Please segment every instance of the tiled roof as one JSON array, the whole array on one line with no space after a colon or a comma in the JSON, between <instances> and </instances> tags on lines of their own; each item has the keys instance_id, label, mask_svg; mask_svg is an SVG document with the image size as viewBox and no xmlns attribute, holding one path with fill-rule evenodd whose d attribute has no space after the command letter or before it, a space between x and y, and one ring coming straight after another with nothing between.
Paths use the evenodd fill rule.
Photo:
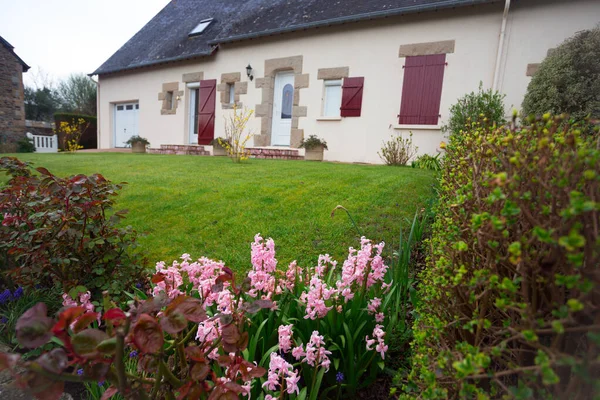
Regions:
<instances>
[{"instance_id":1,"label":"tiled roof","mask_svg":"<svg viewBox=\"0 0 600 400\"><path fill-rule=\"evenodd\" d=\"M23 68L23 72L27 72L30 68L30 66L25 63L14 51L14 47L10 43L0 36L0 43L10 51L18 61L22 64Z\"/></svg>"},{"instance_id":2,"label":"tiled roof","mask_svg":"<svg viewBox=\"0 0 600 400\"><path fill-rule=\"evenodd\" d=\"M177 61L212 55L219 43L236 41L298 30L398 15L494 2L499 0L173 0L122 47L91 75L105 74L173 61ZM187 36L202 19L213 18L214 20L202 34L192 37Z\"/></svg>"}]
</instances>

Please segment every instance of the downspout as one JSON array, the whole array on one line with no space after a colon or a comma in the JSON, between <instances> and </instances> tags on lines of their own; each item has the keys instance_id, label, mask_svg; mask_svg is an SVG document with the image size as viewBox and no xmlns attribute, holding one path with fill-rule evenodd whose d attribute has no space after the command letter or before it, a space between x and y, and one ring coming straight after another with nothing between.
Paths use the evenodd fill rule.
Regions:
<instances>
[{"instance_id":1,"label":"downspout","mask_svg":"<svg viewBox=\"0 0 600 400\"><path fill-rule=\"evenodd\" d=\"M99 117L100 109L100 87L99 78L98 81L94 80L92 76L88 75L91 80L96 84L97 90L96 106L97 108L96 114L97 128L97 147L95 148L99 149L100 148L100 144L101 120Z\"/></svg>"},{"instance_id":2,"label":"downspout","mask_svg":"<svg viewBox=\"0 0 600 400\"><path fill-rule=\"evenodd\" d=\"M505 4L502 22L500 34L497 54L494 73L493 77L492 90L494 91L498 90L499 82L500 69L501 63L503 56L504 44L506 33L506 28L508 16L511 0L505 0Z\"/></svg>"}]
</instances>

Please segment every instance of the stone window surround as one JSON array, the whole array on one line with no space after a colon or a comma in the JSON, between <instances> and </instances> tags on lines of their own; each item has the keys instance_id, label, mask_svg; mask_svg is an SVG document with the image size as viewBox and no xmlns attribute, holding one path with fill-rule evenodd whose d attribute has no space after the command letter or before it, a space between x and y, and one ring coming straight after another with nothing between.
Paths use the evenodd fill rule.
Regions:
<instances>
[{"instance_id":1,"label":"stone window surround","mask_svg":"<svg viewBox=\"0 0 600 400\"><path fill-rule=\"evenodd\" d=\"M349 66L344 67L324 68L318 69L317 78L319 80L336 80L343 79L349 77ZM322 97L321 116L316 120L323 121L339 121L343 118L340 116L327 117L323 116L324 102L325 98L323 93ZM323 86L323 92L325 89Z\"/></svg>"},{"instance_id":2,"label":"stone window surround","mask_svg":"<svg viewBox=\"0 0 600 400\"><path fill-rule=\"evenodd\" d=\"M162 83L162 92L158 92L158 100L162 102L161 111L161 115L175 115L179 102L178 97L183 96L184 92L179 90L179 82L172 82L168 83ZM168 105L168 98L167 93L172 92L172 106L169 110Z\"/></svg>"},{"instance_id":3,"label":"stone window surround","mask_svg":"<svg viewBox=\"0 0 600 400\"><path fill-rule=\"evenodd\" d=\"M254 146L271 146L272 115L273 109L274 85L275 75L279 72L292 70L294 74L294 92L292 113L291 130L290 147L295 149L299 147L304 137L304 130L298 128L300 117L306 117L307 113L307 106L299 106L300 94L299 89L309 88L309 74L302 74L303 60L303 55L294 56L279 58L265 60L264 77L257 77L255 81L255 87L262 90L262 103L256 105L255 116L261 119L261 127L260 134L254 136Z\"/></svg>"},{"instance_id":4,"label":"stone window surround","mask_svg":"<svg viewBox=\"0 0 600 400\"><path fill-rule=\"evenodd\" d=\"M235 105L239 108L243 107L243 105L240 101L240 95L247 94L248 82L241 82L241 72L235 72L233 73L225 73L221 74L221 83L217 85L216 89L220 94L220 100L222 109L233 109L233 104L229 102L230 98L229 90L229 86L232 85L234 86L234 99Z\"/></svg>"},{"instance_id":5,"label":"stone window surround","mask_svg":"<svg viewBox=\"0 0 600 400\"><path fill-rule=\"evenodd\" d=\"M429 42L409 44L400 45L399 52L399 57L420 56L440 54L445 54L454 53L455 47L455 40L444 40L446 41Z\"/></svg>"}]
</instances>

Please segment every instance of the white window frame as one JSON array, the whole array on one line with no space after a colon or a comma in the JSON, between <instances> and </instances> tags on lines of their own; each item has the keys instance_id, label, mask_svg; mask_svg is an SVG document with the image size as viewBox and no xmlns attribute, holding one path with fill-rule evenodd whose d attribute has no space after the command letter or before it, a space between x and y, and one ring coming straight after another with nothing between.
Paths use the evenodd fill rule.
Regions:
<instances>
[{"instance_id":1,"label":"white window frame","mask_svg":"<svg viewBox=\"0 0 600 400\"><path fill-rule=\"evenodd\" d=\"M227 89L229 97L229 104L232 104L232 106L235 102L235 84L233 83L228 83L227 85Z\"/></svg>"},{"instance_id":2,"label":"white window frame","mask_svg":"<svg viewBox=\"0 0 600 400\"><path fill-rule=\"evenodd\" d=\"M195 131L195 115L197 107L196 98L193 94L194 90L199 90L200 85L198 81L197 83L192 83L186 84L189 92L189 100L188 123L188 140L190 144L197 144L197 136L194 143L194 135L198 134Z\"/></svg>"},{"instance_id":3,"label":"white window frame","mask_svg":"<svg viewBox=\"0 0 600 400\"><path fill-rule=\"evenodd\" d=\"M342 98L342 87L343 79L329 79L323 81L323 85L322 108L321 115L324 117L340 117L340 110ZM339 87L339 100L332 100L328 98L328 87ZM332 109L329 109L330 113L327 112L328 108L328 101L335 101L336 104L331 105ZM331 112L333 109L335 112Z\"/></svg>"}]
</instances>

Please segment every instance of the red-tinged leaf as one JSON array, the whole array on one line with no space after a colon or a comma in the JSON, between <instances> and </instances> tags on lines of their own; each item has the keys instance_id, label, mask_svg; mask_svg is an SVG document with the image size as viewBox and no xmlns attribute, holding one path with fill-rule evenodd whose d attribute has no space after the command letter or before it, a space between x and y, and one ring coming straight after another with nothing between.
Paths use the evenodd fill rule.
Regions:
<instances>
[{"instance_id":1,"label":"red-tinged leaf","mask_svg":"<svg viewBox=\"0 0 600 400\"><path fill-rule=\"evenodd\" d=\"M2 371L6 369L13 370L14 368L17 364L21 357L21 355L17 354L4 353L0 353L0 371Z\"/></svg>"},{"instance_id":2,"label":"red-tinged leaf","mask_svg":"<svg viewBox=\"0 0 600 400\"><path fill-rule=\"evenodd\" d=\"M112 308L104 313L103 318L105 320L110 321L115 325L119 325L119 323L127 318L126 315L121 309L117 308Z\"/></svg>"},{"instance_id":3,"label":"red-tinged leaf","mask_svg":"<svg viewBox=\"0 0 600 400\"><path fill-rule=\"evenodd\" d=\"M169 305L170 301L168 297L164 292L160 292L158 295L143 302L138 309L138 312L144 314L153 313L159 310L168 305Z\"/></svg>"},{"instance_id":4,"label":"red-tinged leaf","mask_svg":"<svg viewBox=\"0 0 600 400\"><path fill-rule=\"evenodd\" d=\"M273 301L269 300L256 300L254 303L263 309L270 309L272 308L274 304Z\"/></svg>"},{"instance_id":5,"label":"red-tinged leaf","mask_svg":"<svg viewBox=\"0 0 600 400\"><path fill-rule=\"evenodd\" d=\"M221 313L223 314L219 314L220 324L223 325L227 325L232 323L233 321L233 316L230 314L225 314Z\"/></svg>"},{"instance_id":6,"label":"red-tinged leaf","mask_svg":"<svg viewBox=\"0 0 600 400\"><path fill-rule=\"evenodd\" d=\"M92 322L97 321L98 313L94 312L87 312L76 320L72 328L72 329L74 333L78 333L87 328Z\"/></svg>"},{"instance_id":7,"label":"red-tinged leaf","mask_svg":"<svg viewBox=\"0 0 600 400\"><path fill-rule=\"evenodd\" d=\"M67 368L69 363L67 355L62 348L56 348L47 353L45 353L36 360L44 369L52 373L56 374L60 374Z\"/></svg>"},{"instance_id":8,"label":"red-tinged leaf","mask_svg":"<svg viewBox=\"0 0 600 400\"><path fill-rule=\"evenodd\" d=\"M163 316L160 320L160 324L163 330L172 335L175 335L183 330L188 326L188 322L183 314L177 311L175 311Z\"/></svg>"},{"instance_id":9,"label":"red-tinged leaf","mask_svg":"<svg viewBox=\"0 0 600 400\"><path fill-rule=\"evenodd\" d=\"M88 363L83 367L84 371L84 375L88 378L93 379L98 381L105 380L106 374L108 373L110 365L106 363L102 362L95 363Z\"/></svg>"},{"instance_id":10,"label":"red-tinged leaf","mask_svg":"<svg viewBox=\"0 0 600 400\"><path fill-rule=\"evenodd\" d=\"M237 346L240 351L242 351L246 349L248 345L249 341L249 336L248 332L243 332L242 334L241 332L240 338L237 343Z\"/></svg>"},{"instance_id":11,"label":"red-tinged leaf","mask_svg":"<svg viewBox=\"0 0 600 400\"><path fill-rule=\"evenodd\" d=\"M223 274L219 276L218 276L215 281L217 283L223 283L228 281L232 281L232 277L231 275Z\"/></svg>"},{"instance_id":12,"label":"red-tinged leaf","mask_svg":"<svg viewBox=\"0 0 600 400\"><path fill-rule=\"evenodd\" d=\"M63 394L64 388L64 382L60 381L54 381L40 374L32 374L27 377L27 385L35 398L39 400L59 400Z\"/></svg>"},{"instance_id":13,"label":"red-tinged leaf","mask_svg":"<svg viewBox=\"0 0 600 400\"><path fill-rule=\"evenodd\" d=\"M59 320L52 329L52 332L56 334L63 331L67 330L75 319L81 315L86 311L84 307L78 306L76 307L72 307L68 308L61 312L59 316Z\"/></svg>"},{"instance_id":14,"label":"red-tinged leaf","mask_svg":"<svg viewBox=\"0 0 600 400\"><path fill-rule=\"evenodd\" d=\"M161 349L164 343L164 339L162 330L158 322L152 317L146 314L142 314L133 328L132 333L133 341L137 348L143 353L156 353Z\"/></svg>"},{"instance_id":15,"label":"red-tinged leaf","mask_svg":"<svg viewBox=\"0 0 600 400\"><path fill-rule=\"evenodd\" d=\"M195 382L199 382L204 381L207 377L211 369L209 365L208 364L200 363L195 363L190 372L191 377Z\"/></svg>"},{"instance_id":16,"label":"red-tinged leaf","mask_svg":"<svg viewBox=\"0 0 600 400\"><path fill-rule=\"evenodd\" d=\"M50 171L43 167L39 167L35 169L43 175L49 176L53 176L53 174L49 172Z\"/></svg>"},{"instance_id":17,"label":"red-tinged leaf","mask_svg":"<svg viewBox=\"0 0 600 400\"><path fill-rule=\"evenodd\" d=\"M240 338L239 328L234 324L229 324L222 327L222 341L223 349L228 353L233 352L237 352L238 348L237 344Z\"/></svg>"},{"instance_id":18,"label":"red-tinged leaf","mask_svg":"<svg viewBox=\"0 0 600 400\"><path fill-rule=\"evenodd\" d=\"M166 275L162 273L158 272L159 273L154 274L151 279L151 282L156 284L160 282L162 282L166 279Z\"/></svg>"},{"instance_id":19,"label":"red-tinged leaf","mask_svg":"<svg viewBox=\"0 0 600 400\"><path fill-rule=\"evenodd\" d=\"M111 386L102 394L101 399L102 400L106 400L110 399L113 396L118 393L118 389L116 388L117 387Z\"/></svg>"},{"instance_id":20,"label":"red-tinged leaf","mask_svg":"<svg viewBox=\"0 0 600 400\"><path fill-rule=\"evenodd\" d=\"M244 309L247 313L254 314L261 310L261 307L255 302L251 302L253 303L244 303L243 306L243 311Z\"/></svg>"},{"instance_id":21,"label":"red-tinged leaf","mask_svg":"<svg viewBox=\"0 0 600 400\"><path fill-rule=\"evenodd\" d=\"M38 303L23 314L18 320L16 326L16 336L19 343L23 346L29 348L35 348L40 347L47 343L52 338L52 328L54 321L47 316L47 306L43 303Z\"/></svg>"},{"instance_id":22,"label":"red-tinged leaf","mask_svg":"<svg viewBox=\"0 0 600 400\"><path fill-rule=\"evenodd\" d=\"M205 321L208 318L206 312L203 307L201 300L191 297L184 296L184 299L177 304L176 309L178 312L182 313L187 320L191 322L198 323Z\"/></svg>"},{"instance_id":23,"label":"red-tinged leaf","mask_svg":"<svg viewBox=\"0 0 600 400\"><path fill-rule=\"evenodd\" d=\"M217 359L218 364L222 367L230 366L228 365L231 364L232 360L231 356L227 355L220 355Z\"/></svg>"},{"instance_id":24,"label":"red-tinged leaf","mask_svg":"<svg viewBox=\"0 0 600 400\"><path fill-rule=\"evenodd\" d=\"M73 349L75 353L82 357L87 358L93 358L99 355L97 348L97 346L103 341L109 338L106 333L96 329L87 329L73 336L72 341Z\"/></svg>"},{"instance_id":25,"label":"red-tinged leaf","mask_svg":"<svg viewBox=\"0 0 600 400\"><path fill-rule=\"evenodd\" d=\"M227 274L231 276L233 276L233 272L230 268L225 266L222 270Z\"/></svg>"},{"instance_id":26,"label":"red-tinged leaf","mask_svg":"<svg viewBox=\"0 0 600 400\"><path fill-rule=\"evenodd\" d=\"M115 353L116 351L117 343L117 339L116 337L112 337L105 340L104 340L97 345L97 350L101 353L111 355Z\"/></svg>"},{"instance_id":27,"label":"red-tinged leaf","mask_svg":"<svg viewBox=\"0 0 600 400\"><path fill-rule=\"evenodd\" d=\"M218 293L222 292L224 287L223 282L219 282L214 285L212 285L211 290L213 293Z\"/></svg>"},{"instance_id":28,"label":"red-tinged leaf","mask_svg":"<svg viewBox=\"0 0 600 400\"><path fill-rule=\"evenodd\" d=\"M244 390L244 388L240 385L234 382L229 381L231 382L226 382L224 385L225 388L231 392L233 392L237 395L241 394ZM235 398L237 399L238 397L236 396Z\"/></svg>"},{"instance_id":29,"label":"red-tinged leaf","mask_svg":"<svg viewBox=\"0 0 600 400\"><path fill-rule=\"evenodd\" d=\"M259 378L263 376L268 372L265 368L258 366L256 366L252 364L247 370L247 376L250 378ZM249 380L251 379L246 379Z\"/></svg>"},{"instance_id":30,"label":"red-tinged leaf","mask_svg":"<svg viewBox=\"0 0 600 400\"><path fill-rule=\"evenodd\" d=\"M138 360L137 371L141 373L143 372L148 373L155 373L158 367L157 359L154 357L150 355L142 355L138 357Z\"/></svg>"},{"instance_id":31,"label":"red-tinged leaf","mask_svg":"<svg viewBox=\"0 0 600 400\"><path fill-rule=\"evenodd\" d=\"M185 353L187 358L191 360L199 362L204 363L206 360L204 356L204 352L197 346L193 345L185 348Z\"/></svg>"},{"instance_id":32,"label":"red-tinged leaf","mask_svg":"<svg viewBox=\"0 0 600 400\"><path fill-rule=\"evenodd\" d=\"M198 400L202 398L202 396L205 392L204 388L202 384L197 385L195 382L189 382L184 386L179 389L179 395L176 400Z\"/></svg>"}]
</instances>

